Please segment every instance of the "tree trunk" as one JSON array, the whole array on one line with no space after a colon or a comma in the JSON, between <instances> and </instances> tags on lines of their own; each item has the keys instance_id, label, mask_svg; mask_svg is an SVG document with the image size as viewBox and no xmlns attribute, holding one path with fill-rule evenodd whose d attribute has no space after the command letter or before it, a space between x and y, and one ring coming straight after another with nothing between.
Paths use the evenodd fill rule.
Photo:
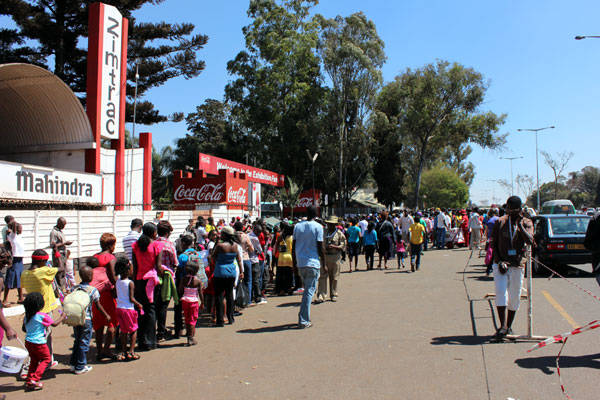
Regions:
<instances>
[{"instance_id":1,"label":"tree trunk","mask_svg":"<svg viewBox=\"0 0 600 400\"><path fill-rule=\"evenodd\" d=\"M426 146L426 142L425 142L423 143L422 144L422 148L419 157L419 164L418 169L415 186L415 199L414 197L415 203L415 209L418 209L419 203L420 188L422 171L424 163L425 154Z\"/></svg>"},{"instance_id":2,"label":"tree trunk","mask_svg":"<svg viewBox=\"0 0 600 400\"><path fill-rule=\"evenodd\" d=\"M343 162L344 158L343 154L344 148L345 115L346 111L346 106L344 103L341 122L340 133L340 146L339 161L338 184L338 213L343 207L344 201L343 199L344 195L343 180Z\"/></svg>"}]
</instances>

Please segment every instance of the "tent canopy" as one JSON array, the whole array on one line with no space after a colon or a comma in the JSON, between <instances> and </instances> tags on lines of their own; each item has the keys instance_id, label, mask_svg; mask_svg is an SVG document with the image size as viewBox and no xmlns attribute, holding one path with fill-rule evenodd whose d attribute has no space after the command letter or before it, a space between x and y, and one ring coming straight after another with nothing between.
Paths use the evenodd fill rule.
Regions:
<instances>
[{"instance_id":1,"label":"tent canopy","mask_svg":"<svg viewBox=\"0 0 600 400\"><path fill-rule=\"evenodd\" d=\"M0 139L2 143L2 153L27 152L94 148L93 133L86 112L74 92L59 78L49 71L31 64L13 63L11 64L0 64L0 119Z\"/></svg>"}]
</instances>

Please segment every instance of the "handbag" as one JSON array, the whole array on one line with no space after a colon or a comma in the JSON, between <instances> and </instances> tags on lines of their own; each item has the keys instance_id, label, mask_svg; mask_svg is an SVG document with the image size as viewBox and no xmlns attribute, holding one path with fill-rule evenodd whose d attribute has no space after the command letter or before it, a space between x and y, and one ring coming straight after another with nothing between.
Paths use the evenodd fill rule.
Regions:
<instances>
[{"instance_id":1,"label":"handbag","mask_svg":"<svg viewBox=\"0 0 600 400\"><path fill-rule=\"evenodd\" d=\"M488 265L492 263L493 249L491 245L487 247L486 254L484 261L485 264Z\"/></svg>"}]
</instances>

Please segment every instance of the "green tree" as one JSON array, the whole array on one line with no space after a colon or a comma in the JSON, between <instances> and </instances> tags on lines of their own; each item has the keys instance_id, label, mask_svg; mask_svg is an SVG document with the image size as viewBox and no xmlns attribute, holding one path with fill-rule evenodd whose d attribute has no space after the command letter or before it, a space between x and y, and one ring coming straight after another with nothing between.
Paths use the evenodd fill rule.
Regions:
<instances>
[{"instance_id":1,"label":"green tree","mask_svg":"<svg viewBox=\"0 0 600 400\"><path fill-rule=\"evenodd\" d=\"M51 70L61 79L85 102L87 62L87 49L81 45L87 43L84 39L88 33L88 1L78 0L3 0L0 4L0 15L9 15L15 23L18 29L0 29L0 63L15 62L33 63ZM197 58L197 53L208 41L208 36L193 34L194 25L189 23L170 24L165 22L153 23L137 22L132 13L147 4L160 4L165 0L106 0L105 3L115 6L129 21L128 72L126 122L133 121L133 102L136 61L139 66L138 97L143 98L150 89L161 86L171 79L182 76L187 79L195 77L204 69L205 63ZM137 103L136 122L146 125L165 121L169 119L176 121L183 119L182 113L175 113L170 116L162 115L150 101L142 100Z\"/></svg>"},{"instance_id":2,"label":"green tree","mask_svg":"<svg viewBox=\"0 0 600 400\"><path fill-rule=\"evenodd\" d=\"M557 199L568 199L571 194L571 191L563 179L558 181L558 183L552 182L547 182L540 185L540 207L544 202ZM537 200L537 190L534 190L531 195L527 200L527 204L536 204Z\"/></svg>"},{"instance_id":3,"label":"green tree","mask_svg":"<svg viewBox=\"0 0 600 400\"><path fill-rule=\"evenodd\" d=\"M461 179L457 173L447 168L442 167L438 167L425 171L422 176L422 196L427 199L427 204L431 206L447 208L457 208L465 206L469 197L469 190L467 184Z\"/></svg>"},{"instance_id":4,"label":"green tree","mask_svg":"<svg viewBox=\"0 0 600 400\"><path fill-rule=\"evenodd\" d=\"M320 19L322 29L319 44L319 53L322 59L324 70L332 84L329 106L333 126L332 139L337 142L339 207L344 208L348 193L347 182L353 182L363 177L364 166L354 160L364 158L364 149L368 143L364 121L372 108L377 91L382 81L381 68L385 60L384 44L378 35L375 24L361 12L345 17L338 16L333 19Z\"/></svg>"},{"instance_id":5,"label":"green tree","mask_svg":"<svg viewBox=\"0 0 600 400\"><path fill-rule=\"evenodd\" d=\"M593 206L595 203L596 192L598 184L600 180L600 168L590 166L586 166L580 171L569 172L569 180L567 181L567 185L571 190L571 198L577 198L578 206Z\"/></svg>"},{"instance_id":6,"label":"green tree","mask_svg":"<svg viewBox=\"0 0 600 400\"><path fill-rule=\"evenodd\" d=\"M456 147L450 146L450 145L445 148L442 156L440 162L459 175L464 182L470 187L475 177L475 166L470 162L465 161L472 152L472 147L465 143L461 143Z\"/></svg>"},{"instance_id":7,"label":"green tree","mask_svg":"<svg viewBox=\"0 0 600 400\"><path fill-rule=\"evenodd\" d=\"M301 190L299 186L292 179L288 177L286 180L286 187L279 189L278 193L276 194L275 198L282 203L284 207L290 207L291 211L291 218L293 218L294 207L297 205L300 196Z\"/></svg>"},{"instance_id":8,"label":"green tree","mask_svg":"<svg viewBox=\"0 0 600 400\"><path fill-rule=\"evenodd\" d=\"M183 169L187 166L198 168L198 153L203 153L236 161L243 161L245 150L242 145L236 143L230 120L230 109L228 105L220 101L208 98L201 106L196 107L196 111L187 115L186 122L189 133L184 137L176 139L176 146L173 152L173 159L172 166L174 170Z\"/></svg>"},{"instance_id":9,"label":"green tree","mask_svg":"<svg viewBox=\"0 0 600 400\"><path fill-rule=\"evenodd\" d=\"M171 162L173 155L173 149L169 146L165 146L159 152L153 145L152 160L152 198L155 206L172 203L172 171Z\"/></svg>"},{"instance_id":10,"label":"green tree","mask_svg":"<svg viewBox=\"0 0 600 400\"><path fill-rule=\"evenodd\" d=\"M227 65L228 72L235 77L225 88L226 98L231 107L233 130L236 140L244 149L255 157L258 166L274 170L296 179L300 187L308 187L311 177L310 163L307 157L299 156L307 149L314 153L325 138L322 131L322 112L325 101L325 91L321 86L320 61L316 53L319 35L319 25L314 17L310 17L310 12L316 1L288 0L251 0L247 14L253 21L242 30L246 41L246 50L241 51Z\"/></svg>"},{"instance_id":11,"label":"green tree","mask_svg":"<svg viewBox=\"0 0 600 400\"><path fill-rule=\"evenodd\" d=\"M505 135L497 135L499 128L504 122L505 116L479 110L484 101L485 93L489 85L479 72L456 63L451 64L446 61L438 61L415 70L409 69L383 88L379 96L377 107L389 117L393 116L398 126L400 135L405 146L406 157L410 164L408 169L415 184L414 197L414 205L418 202L420 195L421 175L425 166L439 160L445 147L449 145L458 149L462 143L474 143L485 148L499 148L505 143Z\"/></svg>"},{"instance_id":12,"label":"green tree","mask_svg":"<svg viewBox=\"0 0 600 400\"><path fill-rule=\"evenodd\" d=\"M380 111L373 112L370 122L370 130L373 140L371 145L370 152L373 164L373 178L377 185L376 198L382 203L389 207L394 203L400 203L404 198L402 190L404 179L404 173L402 153L402 143L395 120L390 121L385 113Z\"/></svg>"}]
</instances>

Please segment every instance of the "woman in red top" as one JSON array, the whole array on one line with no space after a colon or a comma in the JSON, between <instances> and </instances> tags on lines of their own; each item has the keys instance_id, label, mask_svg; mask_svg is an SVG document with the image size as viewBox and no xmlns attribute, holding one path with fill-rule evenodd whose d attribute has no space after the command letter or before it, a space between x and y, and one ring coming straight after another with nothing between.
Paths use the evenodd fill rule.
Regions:
<instances>
[{"instance_id":1,"label":"woman in red top","mask_svg":"<svg viewBox=\"0 0 600 400\"><path fill-rule=\"evenodd\" d=\"M146 286L149 280L144 280L144 276L153 269L156 269L157 275L162 277L161 258L161 252L162 246L157 246L155 240L157 236L157 226L150 222L143 225L142 234L137 241L132 244L132 262L134 266L135 276L135 298L143 305L143 314L140 315L138 322L138 346L140 351L147 351L156 348L156 316L154 304L150 302L146 290Z\"/></svg>"},{"instance_id":2,"label":"woman in red top","mask_svg":"<svg viewBox=\"0 0 600 400\"><path fill-rule=\"evenodd\" d=\"M108 320L94 303L92 307L92 322L95 333L97 351L96 360L100 361L105 358L116 359L118 356L109 349L113 341L117 324L116 309L116 301L113 297L112 291L116 282L115 273L115 267L116 259L113 254L116 244L116 237L110 233L103 233L100 239L101 252L93 256L98 260L98 266L93 269L93 278L90 285L96 288L100 294L100 299L99 303L109 316ZM103 333L106 326L106 334Z\"/></svg>"}]
</instances>

